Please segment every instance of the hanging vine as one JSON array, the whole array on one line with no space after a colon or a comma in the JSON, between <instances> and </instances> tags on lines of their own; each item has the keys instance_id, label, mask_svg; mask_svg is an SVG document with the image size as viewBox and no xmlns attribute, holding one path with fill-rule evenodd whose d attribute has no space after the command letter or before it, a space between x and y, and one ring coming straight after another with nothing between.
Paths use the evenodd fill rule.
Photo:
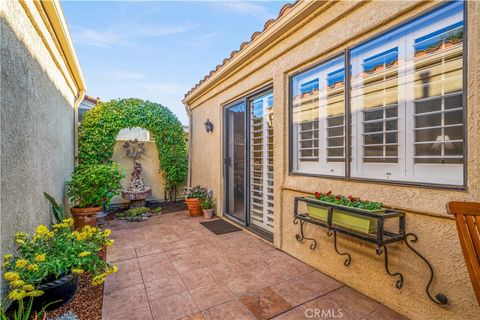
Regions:
<instances>
[{"instance_id":1,"label":"hanging vine","mask_svg":"<svg viewBox=\"0 0 480 320\"><path fill-rule=\"evenodd\" d=\"M186 138L181 124L174 114L167 108L158 104L133 98L102 102L87 112L79 128L79 164L107 163L111 162L116 142L116 138L121 129L127 128L140 127L148 130L153 137L158 151L160 166L159 170L163 175L165 188L171 200L175 198L177 189L186 179L188 167Z\"/></svg>"}]
</instances>

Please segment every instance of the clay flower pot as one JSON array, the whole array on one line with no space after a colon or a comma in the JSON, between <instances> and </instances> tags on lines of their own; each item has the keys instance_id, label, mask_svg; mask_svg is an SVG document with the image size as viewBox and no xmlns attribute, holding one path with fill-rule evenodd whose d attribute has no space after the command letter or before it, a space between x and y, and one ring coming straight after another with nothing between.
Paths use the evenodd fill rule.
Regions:
<instances>
[{"instance_id":1,"label":"clay flower pot","mask_svg":"<svg viewBox=\"0 0 480 320\"><path fill-rule=\"evenodd\" d=\"M203 214L205 219L212 219L214 214L214 210L213 208L211 209L203 209Z\"/></svg>"},{"instance_id":2,"label":"clay flower pot","mask_svg":"<svg viewBox=\"0 0 480 320\"><path fill-rule=\"evenodd\" d=\"M74 219L74 228L75 230L80 229L87 225L94 227L96 226L96 217L97 213L101 211L102 207L82 208L76 208L74 207L70 209L72 215Z\"/></svg>"},{"instance_id":3,"label":"clay flower pot","mask_svg":"<svg viewBox=\"0 0 480 320\"><path fill-rule=\"evenodd\" d=\"M187 205L189 212L189 214L191 217L200 216L203 214L202 209L200 203L200 199L196 198L186 198L185 201Z\"/></svg>"}]
</instances>

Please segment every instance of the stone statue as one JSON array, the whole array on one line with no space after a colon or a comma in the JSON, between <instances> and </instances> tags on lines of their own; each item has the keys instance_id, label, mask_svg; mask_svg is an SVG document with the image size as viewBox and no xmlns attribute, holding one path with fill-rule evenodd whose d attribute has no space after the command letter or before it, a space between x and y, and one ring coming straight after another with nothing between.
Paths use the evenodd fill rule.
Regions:
<instances>
[{"instance_id":1,"label":"stone statue","mask_svg":"<svg viewBox=\"0 0 480 320\"><path fill-rule=\"evenodd\" d=\"M129 190L137 191L141 191L145 190L144 182L141 173L143 170L140 162L139 161L135 161L135 163L133 171L131 175L131 186Z\"/></svg>"},{"instance_id":2,"label":"stone statue","mask_svg":"<svg viewBox=\"0 0 480 320\"><path fill-rule=\"evenodd\" d=\"M132 159L133 163L133 171L131 175L131 181L130 186L126 189L122 190L122 198L132 201L130 207L140 207L145 206L145 199L153 193L150 187L145 186L143 179L142 174L143 169L141 163L137 160L145 151L145 144L136 139L127 141L123 145L123 147L126 151L126 155Z\"/></svg>"}]
</instances>

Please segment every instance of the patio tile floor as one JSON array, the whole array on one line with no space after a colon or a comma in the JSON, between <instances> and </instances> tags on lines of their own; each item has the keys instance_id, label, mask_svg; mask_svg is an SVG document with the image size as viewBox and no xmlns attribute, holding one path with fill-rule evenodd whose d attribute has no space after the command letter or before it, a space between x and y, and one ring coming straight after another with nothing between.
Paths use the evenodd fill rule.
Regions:
<instances>
[{"instance_id":1,"label":"patio tile floor","mask_svg":"<svg viewBox=\"0 0 480 320\"><path fill-rule=\"evenodd\" d=\"M190 218L185 211L152 217L146 222L107 221L107 226L112 229L112 236L116 241L115 245L107 250L107 260L119 267L118 273L108 278L105 284L104 296L103 319L154 320L210 320L285 319L338 318L341 311L341 319L406 319L393 311L286 254L248 233L242 231L217 236L199 224L204 218Z\"/></svg>"}]
</instances>

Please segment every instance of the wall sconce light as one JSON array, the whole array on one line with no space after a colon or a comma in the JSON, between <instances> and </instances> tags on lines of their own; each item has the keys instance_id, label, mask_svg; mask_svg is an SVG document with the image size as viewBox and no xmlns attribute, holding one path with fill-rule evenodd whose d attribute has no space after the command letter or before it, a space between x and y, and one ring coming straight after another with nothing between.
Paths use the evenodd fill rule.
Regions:
<instances>
[{"instance_id":1,"label":"wall sconce light","mask_svg":"<svg viewBox=\"0 0 480 320\"><path fill-rule=\"evenodd\" d=\"M206 122L204 123L205 127L207 133L212 132L213 132L214 126L212 122L207 118Z\"/></svg>"}]
</instances>

